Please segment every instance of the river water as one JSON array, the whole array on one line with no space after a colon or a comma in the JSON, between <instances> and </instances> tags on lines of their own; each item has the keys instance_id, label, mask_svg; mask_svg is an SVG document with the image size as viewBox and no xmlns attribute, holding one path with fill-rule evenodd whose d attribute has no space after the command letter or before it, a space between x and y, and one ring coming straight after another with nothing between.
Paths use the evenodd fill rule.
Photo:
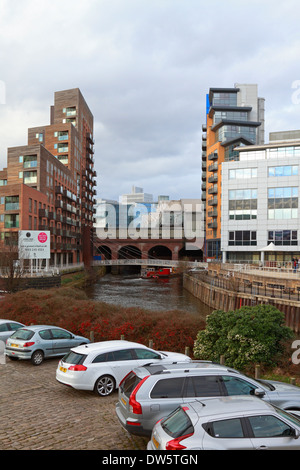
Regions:
<instances>
[{"instance_id":1,"label":"river water","mask_svg":"<svg viewBox=\"0 0 300 470\"><path fill-rule=\"evenodd\" d=\"M188 292L183 286L181 277L168 278L164 280L142 279L138 274L130 275L121 275L107 274L100 278L98 282L86 290L88 297L94 300L127 307L140 307L151 310L158 311L179 310L191 313L199 316L205 320L207 314L211 313L211 308L207 306Z\"/></svg>"}]
</instances>

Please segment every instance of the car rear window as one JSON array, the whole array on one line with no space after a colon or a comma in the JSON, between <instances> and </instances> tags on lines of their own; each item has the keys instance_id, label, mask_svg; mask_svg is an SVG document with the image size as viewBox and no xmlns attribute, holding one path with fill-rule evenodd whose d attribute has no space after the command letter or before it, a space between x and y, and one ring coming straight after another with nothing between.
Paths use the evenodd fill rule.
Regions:
<instances>
[{"instance_id":1,"label":"car rear window","mask_svg":"<svg viewBox=\"0 0 300 470\"><path fill-rule=\"evenodd\" d=\"M87 356L88 355L81 354L71 351L65 355L62 360L63 360L63 362L70 364L83 364L84 361Z\"/></svg>"},{"instance_id":2,"label":"car rear window","mask_svg":"<svg viewBox=\"0 0 300 470\"><path fill-rule=\"evenodd\" d=\"M129 398L132 392L142 379L132 372L130 372L126 378L125 378L121 384L120 388L122 392L123 393Z\"/></svg>"},{"instance_id":3,"label":"car rear window","mask_svg":"<svg viewBox=\"0 0 300 470\"><path fill-rule=\"evenodd\" d=\"M10 337L11 338L23 340L28 340L32 338L34 334L35 333L31 330L25 329L19 329L13 333Z\"/></svg>"},{"instance_id":4,"label":"car rear window","mask_svg":"<svg viewBox=\"0 0 300 470\"><path fill-rule=\"evenodd\" d=\"M175 438L188 434L193 433L194 431L193 425L189 417L183 408L179 407L164 420L161 425L165 432L172 437Z\"/></svg>"},{"instance_id":5,"label":"car rear window","mask_svg":"<svg viewBox=\"0 0 300 470\"><path fill-rule=\"evenodd\" d=\"M160 398L181 398L183 395L183 387L185 379L184 377L178 377L174 378L162 379L156 383L151 392L150 396L155 399Z\"/></svg>"}]
</instances>

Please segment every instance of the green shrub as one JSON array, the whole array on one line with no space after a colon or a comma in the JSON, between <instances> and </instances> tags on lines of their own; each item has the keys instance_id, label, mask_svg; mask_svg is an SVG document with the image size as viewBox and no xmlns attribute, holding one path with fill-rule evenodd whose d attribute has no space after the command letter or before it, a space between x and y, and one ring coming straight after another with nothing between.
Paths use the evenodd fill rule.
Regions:
<instances>
[{"instance_id":1,"label":"green shrub","mask_svg":"<svg viewBox=\"0 0 300 470\"><path fill-rule=\"evenodd\" d=\"M268 366L273 366L283 350L283 342L293 336L292 330L284 325L284 314L271 305L259 305L254 307L249 307L245 306L238 310L226 312L219 310L214 311L207 319L206 329L198 332L194 347L194 355L196 359L211 360L215 362L219 362L220 356L224 356L226 365L239 369L243 369L254 364L260 364Z\"/></svg>"}]
</instances>

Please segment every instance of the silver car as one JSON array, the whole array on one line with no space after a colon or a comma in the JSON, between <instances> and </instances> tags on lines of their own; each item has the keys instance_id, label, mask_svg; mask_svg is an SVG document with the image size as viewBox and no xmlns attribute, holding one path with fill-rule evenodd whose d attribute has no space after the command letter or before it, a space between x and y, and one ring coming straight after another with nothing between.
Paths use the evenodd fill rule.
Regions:
<instances>
[{"instance_id":1,"label":"silver car","mask_svg":"<svg viewBox=\"0 0 300 470\"><path fill-rule=\"evenodd\" d=\"M44 325L36 325L27 327L21 328L13 333L7 340L5 350L5 355L13 360L22 359L29 359L35 365L41 364L45 358L65 355L71 348L80 345L90 343L90 340L84 337L76 335L60 327Z\"/></svg>"},{"instance_id":2,"label":"silver car","mask_svg":"<svg viewBox=\"0 0 300 470\"><path fill-rule=\"evenodd\" d=\"M292 450L300 450L300 417L284 411L258 398L249 396L237 397L227 397L194 401L180 406L167 417L160 421L154 426L151 438L146 449L150 451L161 450L167 450L171 451L178 450L253 450L257 449Z\"/></svg>"},{"instance_id":3,"label":"silver car","mask_svg":"<svg viewBox=\"0 0 300 470\"><path fill-rule=\"evenodd\" d=\"M20 328L24 327L25 325L19 322L14 321L6 319L0 319L0 341L6 342L6 341L14 332Z\"/></svg>"},{"instance_id":4,"label":"silver car","mask_svg":"<svg viewBox=\"0 0 300 470\"><path fill-rule=\"evenodd\" d=\"M186 365L181 363L144 366L133 370L120 384L118 401L116 405L116 414L122 426L132 434L149 436L155 423L160 419L166 416L179 406L194 399L238 395L249 395L256 396L281 408L288 410L300 410L300 388L289 384L272 381L258 381L246 376L239 372L221 365L199 361L192 361Z\"/></svg>"}]
</instances>

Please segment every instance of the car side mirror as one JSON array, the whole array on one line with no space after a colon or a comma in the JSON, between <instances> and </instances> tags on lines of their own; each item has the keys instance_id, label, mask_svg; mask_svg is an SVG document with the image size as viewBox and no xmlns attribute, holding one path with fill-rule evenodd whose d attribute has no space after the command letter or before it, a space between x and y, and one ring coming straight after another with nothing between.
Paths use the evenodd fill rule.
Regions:
<instances>
[{"instance_id":1,"label":"car side mirror","mask_svg":"<svg viewBox=\"0 0 300 470\"><path fill-rule=\"evenodd\" d=\"M295 429L293 429L292 437L295 439L298 439L300 437L300 433L299 430Z\"/></svg>"},{"instance_id":2,"label":"car side mirror","mask_svg":"<svg viewBox=\"0 0 300 470\"><path fill-rule=\"evenodd\" d=\"M265 395L265 391L259 388L257 388L256 390L255 388L254 395L256 396L260 398L261 398Z\"/></svg>"}]
</instances>

